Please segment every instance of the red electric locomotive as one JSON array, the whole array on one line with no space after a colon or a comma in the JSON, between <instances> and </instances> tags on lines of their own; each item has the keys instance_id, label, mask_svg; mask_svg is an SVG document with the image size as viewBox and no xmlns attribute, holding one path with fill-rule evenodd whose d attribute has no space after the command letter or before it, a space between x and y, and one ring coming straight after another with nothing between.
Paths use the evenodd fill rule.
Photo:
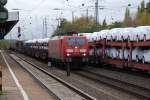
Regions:
<instances>
[{"instance_id":1,"label":"red electric locomotive","mask_svg":"<svg viewBox=\"0 0 150 100\"><path fill-rule=\"evenodd\" d=\"M65 64L84 64L88 62L88 42L86 38L87 37L79 36L56 36L49 40L48 47L48 53L49 61L48 59L50 66L52 62L53 63L58 64L58 63Z\"/></svg>"}]
</instances>

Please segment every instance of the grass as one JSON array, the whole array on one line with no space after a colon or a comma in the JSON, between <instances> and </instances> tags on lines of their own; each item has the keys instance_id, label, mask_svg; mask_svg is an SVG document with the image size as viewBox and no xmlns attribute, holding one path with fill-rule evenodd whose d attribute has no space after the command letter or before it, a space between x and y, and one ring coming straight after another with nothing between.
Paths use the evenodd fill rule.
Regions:
<instances>
[{"instance_id":1,"label":"grass","mask_svg":"<svg viewBox=\"0 0 150 100\"><path fill-rule=\"evenodd\" d=\"M8 40L0 40L0 49L8 49L10 46L10 41Z\"/></svg>"},{"instance_id":2,"label":"grass","mask_svg":"<svg viewBox=\"0 0 150 100\"><path fill-rule=\"evenodd\" d=\"M7 92L0 91L0 96L7 94L5 93Z\"/></svg>"}]
</instances>

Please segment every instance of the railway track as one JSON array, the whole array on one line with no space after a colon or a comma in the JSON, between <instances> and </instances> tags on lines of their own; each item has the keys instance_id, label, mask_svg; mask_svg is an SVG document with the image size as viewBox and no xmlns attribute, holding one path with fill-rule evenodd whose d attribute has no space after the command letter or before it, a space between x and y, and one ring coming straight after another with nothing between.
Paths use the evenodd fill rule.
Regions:
<instances>
[{"instance_id":1,"label":"railway track","mask_svg":"<svg viewBox=\"0 0 150 100\"><path fill-rule=\"evenodd\" d=\"M55 69L54 67L53 70L51 70L52 71L48 70L49 68L46 68L46 67L45 68L43 67L46 70L50 71L52 73L55 74L57 77L59 77L67 82L68 82L83 90L89 94L95 97L101 99L100 94L98 92L102 91L101 95L102 94L101 96L104 95L106 93L108 95L112 96L113 98L116 98L116 100L120 100L120 99L123 99L124 100L125 99L126 100L125 98L134 98L134 97L137 97L137 99L134 100L141 100L142 99L142 100L150 99L142 95L140 95L129 91L124 89L123 89L122 84L120 82L121 86L119 87L118 86L115 86L113 84L116 84L117 85L118 83L116 84L116 83L111 83L111 81L110 80L106 80L109 81L109 83L106 82L106 81L104 81L102 79L100 79L100 76L96 74L94 75L92 72L89 72L88 71L87 72L85 70L82 70L82 71L76 71L71 74L71 77L74 77L74 79L72 80L72 82L71 82L71 80L70 80L71 78L68 79L66 80L64 76L65 75L65 71L63 71L59 69ZM42 68L42 66L47 66L45 64L41 63L39 61L37 61L34 59L33 58L27 57L23 55L17 54L17 56L18 56L22 58L23 57L23 59L27 60L27 61L29 61L29 62L32 61L34 64L39 65ZM73 82L73 80L77 78L78 80L76 80L76 81L79 81L79 82L82 81L82 78L83 78L83 81L85 82L84 79L87 79L93 81L93 83L90 82L89 84L85 83L86 85L84 87L86 87L87 86L87 88L89 88L89 89L86 89L85 88L83 89L83 88L81 88L81 86L83 87L83 85L80 86L76 85L76 84L80 84L80 83L76 82L75 81ZM106 84L107 87L111 87L103 91L104 88L101 88L101 85L102 85L102 87L104 86L102 84ZM120 96L118 95L118 97L117 97L117 94L116 94L117 93L116 90L119 90L118 93L120 94L120 92L122 92ZM116 89L115 91L114 90L111 90L111 92L110 92L110 88L113 88ZM128 95L126 95L126 92L127 94L134 95L133 97ZM107 99L102 99L102 100L108 100L108 98ZM96 84L99 84L100 85L100 87L97 85ZM95 93L95 91L97 91L96 94L92 94ZM91 89L93 88L93 90L91 91ZM97 96L97 92L99 96ZM77 78L77 77L80 77L80 78ZM60 76L59 74L61 74ZM125 92L123 93L123 91ZM55 71L58 70L58 71ZM113 92L116 92L116 93ZM74 76L74 75L76 75ZM76 78L75 77L76 76ZM77 83L75 84L75 83ZM95 83L97 83L95 84ZM89 86L91 86L89 87ZM90 88L92 88L90 89ZM92 92L92 91L94 91ZM103 93L105 93L103 94ZM64 78L63 77L64 77ZM114 80L115 81L115 80ZM89 82L89 81L88 82ZM73 82L73 83L72 82ZM82 83L82 82L81 83ZM94 84L93 84L94 83ZM92 84L92 85L91 85ZM100 88L101 88L101 89ZM90 92L91 91L91 92ZM120 91L120 92L119 92ZM125 93L125 94L124 93ZM126 97L127 96L127 97ZM100 97L100 98L99 97ZM124 98L125 97L125 98ZM124 99L123 99L124 98Z\"/></svg>"},{"instance_id":2,"label":"railway track","mask_svg":"<svg viewBox=\"0 0 150 100\"><path fill-rule=\"evenodd\" d=\"M149 100L150 98L150 88L146 88L146 87L135 84L121 80L107 76L102 74L96 73L94 71L86 69L82 69L82 71L81 71L72 72L78 75L82 75L80 76L85 77L87 78L95 81L98 82L106 84L110 86L112 86L124 91L129 92L127 93L132 93L132 94L142 98L144 99L148 99Z\"/></svg>"},{"instance_id":3,"label":"railway track","mask_svg":"<svg viewBox=\"0 0 150 100\"><path fill-rule=\"evenodd\" d=\"M40 83L50 92L53 93L54 96L58 99L62 100L66 99L77 100L95 100L97 99L93 97L84 92L79 89L68 83L56 76L43 69L29 61L22 58L14 55L12 54L10 54L10 57L14 60L25 69Z\"/></svg>"}]
</instances>

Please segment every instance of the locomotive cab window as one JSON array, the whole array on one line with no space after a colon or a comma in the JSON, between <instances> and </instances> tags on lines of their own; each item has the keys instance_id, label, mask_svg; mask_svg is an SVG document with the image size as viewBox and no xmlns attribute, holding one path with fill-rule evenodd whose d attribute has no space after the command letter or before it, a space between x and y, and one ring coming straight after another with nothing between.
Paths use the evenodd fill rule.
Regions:
<instances>
[{"instance_id":1,"label":"locomotive cab window","mask_svg":"<svg viewBox=\"0 0 150 100\"><path fill-rule=\"evenodd\" d=\"M67 44L71 46L78 45L85 45L86 44L86 40L83 38L68 38L67 40Z\"/></svg>"}]
</instances>

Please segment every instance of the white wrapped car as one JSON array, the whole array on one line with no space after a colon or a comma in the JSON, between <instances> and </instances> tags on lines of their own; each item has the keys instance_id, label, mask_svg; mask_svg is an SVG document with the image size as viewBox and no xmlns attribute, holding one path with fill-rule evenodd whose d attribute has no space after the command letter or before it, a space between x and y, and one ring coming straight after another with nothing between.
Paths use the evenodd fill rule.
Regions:
<instances>
[{"instance_id":1,"label":"white wrapped car","mask_svg":"<svg viewBox=\"0 0 150 100\"><path fill-rule=\"evenodd\" d=\"M129 53L130 55L129 49L125 49L124 52L124 58L125 60L129 60Z\"/></svg>"},{"instance_id":2,"label":"white wrapped car","mask_svg":"<svg viewBox=\"0 0 150 100\"><path fill-rule=\"evenodd\" d=\"M145 40L144 37L147 33L148 35L148 31L147 30L143 28L137 27L136 29L135 27L134 34L134 40L139 41L144 41Z\"/></svg>"},{"instance_id":3,"label":"white wrapped car","mask_svg":"<svg viewBox=\"0 0 150 100\"><path fill-rule=\"evenodd\" d=\"M93 33L89 36L89 41L92 42L95 40L95 37Z\"/></svg>"},{"instance_id":4,"label":"white wrapped car","mask_svg":"<svg viewBox=\"0 0 150 100\"><path fill-rule=\"evenodd\" d=\"M131 27L127 28L123 28L122 33L120 38L124 41L128 41L131 40L132 37L134 37L134 32L135 28Z\"/></svg>"},{"instance_id":5,"label":"white wrapped car","mask_svg":"<svg viewBox=\"0 0 150 100\"><path fill-rule=\"evenodd\" d=\"M88 40L89 42L91 38L91 35L94 33L78 33L78 36L85 36Z\"/></svg>"},{"instance_id":6,"label":"white wrapped car","mask_svg":"<svg viewBox=\"0 0 150 100\"><path fill-rule=\"evenodd\" d=\"M100 35L98 36L102 38L100 39L106 39L107 35L109 31L110 30L103 30L98 33Z\"/></svg>"},{"instance_id":7,"label":"white wrapped car","mask_svg":"<svg viewBox=\"0 0 150 100\"><path fill-rule=\"evenodd\" d=\"M142 60L143 56L143 52L140 48L136 47L132 52L132 60L138 62L141 60Z\"/></svg>"},{"instance_id":8,"label":"white wrapped car","mask_svg":"<svg viewBox=\"0 0 150 100\"><path fill-rule=\"evenodd\" d=\"M110 33L113 40L122 40L118 38L120 37L118 36L120 36L122 32L122 28L115 28L111 29L109 33Z\"/></svg>"},{"instance_id":9,"label":"white wrapped car","mask_svg":"<svg viewBox=\"0 0 150 100\"><path fill-rule=\"evenodd\" d=\"M150 26L140 26L138 27L137 28L137 29L141 29L147 31L147 32L142 35L144 36L142 36L144 41L149 40L150 40Z\"/></svg>"},{"instance_id":10,"label":"white wrapped car","mask_svg":"<svg viewBox=\"0 0 150 100\"><path fill-rule=\"evenodd\" d=\"M118 52L118 57L119 59L123 59L124 57L123 58L123 53L124 53L122 49L119 49Z\"/></svg>"},{"instance_id":11,"label":"white wrapped car","mask_svg":"<svg viewBox=\"0 0 150 100\"><path fill-rule=\"evenodd\" d=\"M91 38L90 36L91 40L90 38L91 42L97 41L97 32L93 32L95 33L92 33Z\"/></svg>"},{"instance_id":12,"label":"white wrapped car","mask_svg":"<svg viewBox=\"0 0 150 100\"><path fill-rule=\"evenodd\" d=\"M96 41L99 41L100 40L98 34L100 33L98 32L94 32L94 36L96 37Z\"/></svg>"},{"instance_id":13,"label":"white wrapped car","mask_svg":"<svg viewBox=\"0 0 150 100\"><path fill-rule=\"evenodd\" d=\"M112 42L113 38L112 35L113 37L113 35L110 30L106 33L106 40L111 40Z\"/></svg>"},{"instance_id":14,"label":"white wrapped car","mask_svg":"<svg viewBox=\"0 0 150 100\"><path fill-rule=\"evenodd\" d=\"M124 49L124 52L122 49L118 49L117 54L117 58L122 59L128 60L129 58L129 50L128 49Z\"/></svg>"},{"instance_id":15,"label":"white wrapped car","mask_svg":"<svg viewBox=\"0 0 150 100\"><path fill-rule=\"evenodd\" d=\"M115 48L108 48L106 54L107 52L107 56L113 59L118 58L119 54L117 49Z\"/></svg>"},{"instance_id":16,"label":"white wrapped car","mask_svg":"<svg viewBox=\"0 0 150 100\"><path fill-rule=\"evenodd\" d=\"M143 55L142 62L145 63L150 63L150 48L149 50L145 50L143 51Z\"/></svg>"}]
</instances>

